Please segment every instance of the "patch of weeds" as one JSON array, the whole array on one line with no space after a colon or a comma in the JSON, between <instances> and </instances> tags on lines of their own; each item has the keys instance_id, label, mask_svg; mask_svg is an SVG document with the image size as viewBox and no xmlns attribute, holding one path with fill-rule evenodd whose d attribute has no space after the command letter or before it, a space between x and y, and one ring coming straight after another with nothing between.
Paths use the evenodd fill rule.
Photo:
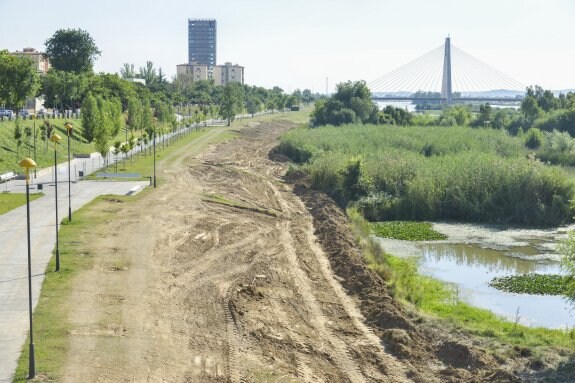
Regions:
<instances>
[{"instance_id":1,"label":"patch of weeds","mask_svg":"<svg viewBox=\"0 0 575 383\"><path fill-rule=\"evenodd\" d=\"M431 223L425 222L397 221L391 221L387 222L380 222L370 223L371 232L380 237L390 238L402 240L416 241L437 240L442 240L447 239L447 236L432 229Z\"/></svg>"},{"instance_id":2,"label":"patch of weeds","mask_svg":"<svg viewBox=\"0 0 575 383\"><path fill-rule=\"evenodd\" d=\"M514 293L545 295L564 295L567 291L567 277L565 276L554 274L524 274L493 278L489 283L490 286L502 291Z\"/></svg>"}]
</instances>

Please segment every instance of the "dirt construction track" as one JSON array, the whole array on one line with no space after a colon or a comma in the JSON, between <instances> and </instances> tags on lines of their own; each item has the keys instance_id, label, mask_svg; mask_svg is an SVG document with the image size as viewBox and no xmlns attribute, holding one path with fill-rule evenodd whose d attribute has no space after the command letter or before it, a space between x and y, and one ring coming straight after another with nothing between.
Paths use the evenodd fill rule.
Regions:
<instances>
[{"instance_id":1,"label":"dirt construction track","mask_svg":"<svg viewBox=\"0 0 575 383\"><path fill-rule=\"evenodd\" d=\"M184 157L167 170L167 181L158 192L150 193L137 202L123 207L120 215L91 243L97 254L94 269L85 272L75 281L72 303L71 353L62 374L68 382L384 382L514 381L513 377L499 371L486 353L421 332L386 293L384 284L363 265L346 225L345 216L326 197L283 181L288 164L271 160L269 155L281 133L292 126L287 122L258 123L242 131L239 138L210 148L197 157Z\"/></svg>"}]
</instances>

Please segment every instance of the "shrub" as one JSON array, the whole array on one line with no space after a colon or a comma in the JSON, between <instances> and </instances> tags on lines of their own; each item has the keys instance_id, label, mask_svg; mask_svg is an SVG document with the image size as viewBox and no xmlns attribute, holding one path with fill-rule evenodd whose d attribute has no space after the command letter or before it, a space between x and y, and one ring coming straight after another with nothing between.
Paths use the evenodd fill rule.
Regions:
<instances>
[{"instance_id":1,"label":"shrub","mask_svg":"<svg viewBox=\"0 0 575 383\"><path fill-rule=\"evenodd\" d=\"M541 146L544 139L544 137L542 133L539 129L535 128L530 128L527 133L525 139L525 144L528 148L532 149L536 149L540 147Z\"/></svg>"}]
</instances>

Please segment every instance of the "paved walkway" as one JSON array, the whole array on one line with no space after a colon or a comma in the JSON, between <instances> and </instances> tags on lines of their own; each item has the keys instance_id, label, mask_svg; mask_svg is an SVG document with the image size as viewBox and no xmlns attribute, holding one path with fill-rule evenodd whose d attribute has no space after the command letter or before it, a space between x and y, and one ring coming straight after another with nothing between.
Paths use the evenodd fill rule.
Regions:
<instances>
[{"instance_id":1,"label":"paved walkway","mask_svg":"<svg viewBox=\"0 0 575 383\"><path fill-rule=\"evenodd\" d=\"M11 382L22 347L25 343L28 330L27 236L26 227L26 205L0 216L0 383ZM37 184L43 184L44 196L32 202L30 207L31 213L32 285L33 307L37 304L47 265L51 257L55 244L55 188L52 167L38 171L37 178L32 180L31 193L37 192ZM71 163L71 201L73 212L100 195L107 194L125 195L149 185L149 181L112 182L78 181L78 169L84 171L86 175L98 169L98 164L103 165L100 155L95 155L85 159L74 159ZM68 173L67 164L60 164L58 168L58 212L60 220L68 218ZM0 185L0 191L25 192L25 180L17 180Z\"/></svg>"}]
</instances>

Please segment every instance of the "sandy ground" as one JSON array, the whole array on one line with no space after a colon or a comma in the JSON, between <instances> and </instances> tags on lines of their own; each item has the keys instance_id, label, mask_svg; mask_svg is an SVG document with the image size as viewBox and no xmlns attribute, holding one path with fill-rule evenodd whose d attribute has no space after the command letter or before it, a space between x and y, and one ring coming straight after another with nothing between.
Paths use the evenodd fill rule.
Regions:
<instances>
[{"instance_id":1,"label":"sandy ground","mask_svg":"<svg viewBox=\"0 0 575 383\"><path fill-rule=\"evenodd\" d=\"M346 225L346 217L326 197L283 180L288 164L270 160L269 154L281 133L292 126L288 123L256 123L241 132L240 138L212 147L196 157L184 157L167 168L168 182L157 192L149 194L136 203L126 205L116 219L108 224L92 243L96 256L95 267L83 273L75 281L72 303L71 352L62 372L66 382L446 382L473 381L512 382L516 378L500 370L485 352L419 330L412 320L389 296L382 281L365 267Z\"/></svg>"}]
</instances>

